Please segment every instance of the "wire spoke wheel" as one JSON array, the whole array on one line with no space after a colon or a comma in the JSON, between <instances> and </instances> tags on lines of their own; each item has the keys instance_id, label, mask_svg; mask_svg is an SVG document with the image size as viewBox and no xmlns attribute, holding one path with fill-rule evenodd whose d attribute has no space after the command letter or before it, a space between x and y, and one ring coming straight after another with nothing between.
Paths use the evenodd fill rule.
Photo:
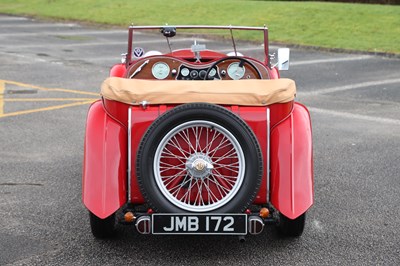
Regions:
<instances>
[{"instance_id":1,"label":"wire spoke wheel","mask_svg":"<svg viewBox=\"0 0 400 266\"><path fill-rule=\"evenodd\" d=\"M161 140L156 151L154 161L154 170L156 182L164 197L176 206L184 210L195 212L211 211L223 205L231 200L237 193L243 182L245 169L245 160L241 146L235 137L223 127L213 122L202 120L193 120L179 125L174 128Z\"/></svg>"},{"instance_id":2,"label":"wire spoke wheel","mask_svg":"<svg viewBox=\"0 0 400 266\"><path fill-rule=\"evenodd\" d=\"M144 135L137 154L136 173L140 187L145 198L156 211L163 212L235 212L244 210L252 202L261 181L262 169L262 159L258 142L253 133L245 122L225 108L215 105L203 103L195 103L181 105L165 113L153 122Z\"/></svg>"}]
</instances>

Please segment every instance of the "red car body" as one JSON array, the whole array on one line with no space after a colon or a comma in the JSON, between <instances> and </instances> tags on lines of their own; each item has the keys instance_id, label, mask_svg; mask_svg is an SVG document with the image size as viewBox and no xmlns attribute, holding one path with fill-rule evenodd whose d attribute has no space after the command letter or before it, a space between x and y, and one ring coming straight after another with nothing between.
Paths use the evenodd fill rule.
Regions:
<instances>
[{"instance_id":1,"label":"red car body","mask_svg":"<svg viewBox=\"0 0 400 266\"><path fill-rule=\"evenodd\" d=\"M155 104L144 102L140 104L131 104L108 98L103 95L102 99L92 104L88 112L84 148L83 177L83 202L90 213L93 234L98 237L110 236L113 231L114 220L135 224L139 233L156 233L143 227L152 226L154 213L170 213L170 211L159 211L154 201L149 207L138 177L139 173L137 155L145 135L155 120L182 104L175 103ZM260 148L262 167L261 179L252 201L241 213L249 217L245 233L260 233L266 222L276 222L285 235L297 236L302 233L304 225L304 215L313 203L313 169L312 134L310 116L306 107L292 100L284 103L274 103L261 106L251 106L236 104L218 104L244 121L253 133ZM144 56L132 59L132 47L133 33L139 30L161 29L167 38L171 38L176 29L197 28L201 26L166 27L129 27L128 52L123 63L112 66L109 77L125 79L141 79L156 82L167 82L178 79L182 70L181 63L190 69L205 69L227 55L218 52L205 50L198 51L196 63L193 59L197 52L192 49L182 49L159 55ZM250 61L249 65L236 56L232 57L232 63L226 69L236 62L248 72L247 79L263 79L272 80L280 78L277 68L271 66L268 48L268 32L266 28L237 27L237 30L258 30L263 33L265 58L263 62L244 57ZM172 69L179 70L174 75L171 69L165 80L158 80L150 74L150 64L165 59ZM182 208L171 213L187 216L188 222L193 213L197 214L196 210L192 212ZM215 213L222 216L221 209L199 212L200 216ZM220 74L226 66L216 67L220 79L231 79L226 75ZM135 74L134 69L139 69L141 64L144 69ZM259 70L259 77L250 64ZM216 27L229 30L233 27ZM178 64L177 69L171 64ZM105 222L111 217L112 222Z\"/></svg>"}]
</instances>

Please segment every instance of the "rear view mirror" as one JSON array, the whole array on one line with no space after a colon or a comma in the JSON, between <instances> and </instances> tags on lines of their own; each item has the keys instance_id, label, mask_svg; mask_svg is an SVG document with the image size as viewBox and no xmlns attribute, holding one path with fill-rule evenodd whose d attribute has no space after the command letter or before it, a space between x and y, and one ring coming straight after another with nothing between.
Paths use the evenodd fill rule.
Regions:
<instances>
[{"instance_id":1,"label":"rear view mirror","mask_svg":"<svg viewBox=\"0 0 400 266\"><path fill-rule=\"evenodd\" d=\"M290 48L279 48L278 51L278 70L288 70L289 68Z\"/></svg>"}]
</instances>

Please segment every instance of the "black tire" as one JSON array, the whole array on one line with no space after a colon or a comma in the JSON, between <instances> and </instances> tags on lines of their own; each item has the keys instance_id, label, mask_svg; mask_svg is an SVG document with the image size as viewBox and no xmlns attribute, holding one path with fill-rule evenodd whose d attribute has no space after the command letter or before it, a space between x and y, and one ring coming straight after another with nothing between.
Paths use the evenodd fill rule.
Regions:
<instances>
[{"instance_id":1,"label":"black tire","mask_svg":"<svg viewBox=\"0 0 400 266\"><path fill-rule=\"evenodd\" d=\"M115 214L113 214L108 217L104 219L102 219L98 217L89 211L89 213L91 229L93 236L100 239L111 238L116 235L115 234Z\"/></svg>"},{"instance_id":2,"label":"black tire","mask_svg":"<svg viewBox=\"0 0 400 266\"><path fill-rule=\"evenodd\" d=\"M290 219L283 215L283 214L279 213L279 217L278 230L281 235L287 237L297 237L301 236L304 230L306 218L306 212L295 219Z\"/></svg>"},{"instance_id":3,"label":"black tire","mask_svg":"<svg viewBox=\"0 0 400 266\"><path fill-rule=\"evenodd\" d=\"M244 211L252 202L259 188L263 171L262 156L258 142L252 131L243 120L225 108L215 105L204 103L190 103L181 105L167 112L155 120L144 135L137 153L136 172L140 188L145 198L155 211L160 212L220 212L224 213ZM161 153L156 153L159 146L163 147L161 143L171 134L172 138L177 136L185 130L191 130L194 128L205 131L204 135L192 133L198 137L196 144L204 141L204 146L209 147L205 136L211 133L219 134L219 128L229 136L233 136L233 141L237 141L238 150L243 151L244 156L236 154L246 159L241 161L245 168L241 173L241 180L231 197L221 198L227 202L220 206L210 207L213 203L207 202L203 206L200 199L197 207L194 202L192 207L188 206L192 203L187 203L187 210L183 203L175 202L171 193L162 191L164 183L158 186L156 179L162 180L161 171L155 174L155 168L158 162L162 164L161 159L157 162L157 158L163 158ZM205 184L207 179L213 179L216 169L204 170L204 164L200 171L197 165L189 170L188 161L192 159L189 155L180 159L181 171L179 189L193 189L195 182ZM199 126L189 126L176 134L172 133L178 127L199 122ZM210 188L205 185L197 190L203 201L203 191L211 192ZM210 171L203 176L194 176L195 173L204 173ZM199 156L196 151L190 156ZM188 151L191 143L187 141ZM202 124L216 125L207 127ZM226 170L219 166L221 172ZM171 159L176 160L173 153ZM215 162L210 159L210 164ZM213 197L209 194L208 199ZM225 135L221 134L223 140ZM160 148L163 153L165 150ZM189 195L188 202L191 200Z\"/></svg>"}]
</instances>

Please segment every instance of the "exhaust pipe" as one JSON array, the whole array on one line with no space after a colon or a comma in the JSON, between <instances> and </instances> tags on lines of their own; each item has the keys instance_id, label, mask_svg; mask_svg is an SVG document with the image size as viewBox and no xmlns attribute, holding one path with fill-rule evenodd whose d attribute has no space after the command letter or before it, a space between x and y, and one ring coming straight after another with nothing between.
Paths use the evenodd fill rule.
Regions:
<instances>
[{"instance_id":1,"label":"exhaust pipe","mask_svg":"<svg viewBox=\"0 0 400 266\"><path fill-rule=\"evenodd\" d=\"M264 227L264 222L261 217L257 216L250 216L248 219L248 232L253 235L255 235L259 234L263 231Z\"/></svg>"},{"instance_id":2,"label":"exhaust pipe","mask_svg":"<svg viewBox=\"0 0 400 266\"><path fill-rule=\"evenodd\" d=\"M141 234L150 234L151 232L151 220L150 216L140 216L136 221L135 228L136 226L137 231Z\"/></svg>"}]
</instances>

